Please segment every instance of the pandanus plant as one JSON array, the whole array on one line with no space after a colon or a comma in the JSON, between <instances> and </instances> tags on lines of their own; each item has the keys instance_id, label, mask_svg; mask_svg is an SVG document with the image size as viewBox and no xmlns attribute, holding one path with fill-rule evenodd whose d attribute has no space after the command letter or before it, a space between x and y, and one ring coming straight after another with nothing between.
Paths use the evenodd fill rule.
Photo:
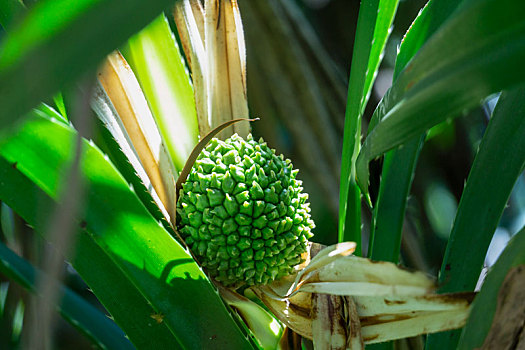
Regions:
<instances>
[{"instance_id":1,"label":"pandanus plant","mask_svg":"<svg viewBox=\"0 0 525 350\"><path fill-rule=\"evenodd\" d=\"M478 103L481 98L524 80L523 73L503 77L498 74L525 57L523 17L513 16L500 28L491 17L495 10L508 14L516 13L517 1L465 1L458 9L444 1L430 1L405 37L396 66L397 79L374 114L361 151L360 118L364 110L398 1L370 1L360 11L349 91L343 155L339 244L326 247L309 241L313 235L308 198L290 161L250 135L250 114L248 110L244 39L239 9L235 0L180 0L171 13L184 53L185 62L164 13L115 52L110 53L98 70L96 83L82 86L100 122L98 144L82 139L67 118L74 116L66 98L56 97L60 113L45 104L33 110L21 125L1 137L1 199L40 232L45 232L53 201L66 205L68 185L61 183L65 178L80 179L85 185L85 203L78 216L75 251L62 251L126 335L65 288L67 302L58 307L64 316L102 347L111 348L147 348L300 348L300 343L289 343L291 333L312 340L315 348L362 349L364 345L458 328L466 324L474 292L436 294L436 282L424 273L409 271L391 262L377 262L352 254L361 251L360 192L369 204L373 204L368 194L368 162L393 147L405 143L439 121ZM16 281L34 289L34 269L2 245L2 270ZM523 231L511 246L490 286L501 284L503 272L522 261ZM512 184L523 168L523 140L516 136L521 158L513 159L506 184ZM492 71L486 72L485 60L467 67L466 59L490 47ZM516 104L520 89L503 96L498 112ZM488 28L460 29L479 18L486 20ZM374 218L389 197L382 186ZM2 60L0 76L8 82L10 61ZM35 17L54 7L51 0L34 9ZM385 168L414 165L391 163L396 153L388 153ZM469 347L476 332L464 333L461 346ZM2 47L9 53L16 48L16 35ZM444 58L439 67L426 62L434 54ZM486 84L464 92L480 75ZM446 107L439 105L453 93L461 95ZM513 129L523 130L523 119L513 118ZM500 123L488 129L498 135L505 134ZM29 203L15 193L19 190L35 199ZM439 84L457 83L450 93ZM428 39L440 24L436 12L444 23L435 36ZM468 42L473 42L471 49L455 53ZM434 106L433 114L414 117ZM493 287L480 298L497 294ZM408 63L427 39L429 43ZM8 112L20 113L10 102ZM90 313L75 313L81 307Z\"/></svg>"},{"instance_id":2,"label":"pandanus plant","mask_svg":"<svg viewBox=\"0 0 525 350\"><path fill-rule=\"evenodd\" d=\"M201 140L192 153L172 158L187 159L179 177L175 176L169 155L151 156L160 152L153 151L141 119L147 106L142 97L143 107L126 108L139 90L139 84L134 82L135 90L127 89L126 81L136 81L122 54L114 53L99 74L102 89L95 100L95 106L115 106L114 114L103 113L104 107L96 108L108 125L124 125L120 132L127 135L142 164L151 164L146 172L158 174L156 183L150 181L181 241L192 253L195 259L218 286L225 300L251 325L270 320L273 316L231 289L248 286L282 323L303 336L313 340L317 347L338 346L378 342L459 327L465 322L472 295L442 296L432 294L434 283L423 274L407 272L387 263L375 265L363 258L349 257L355 248L355 243L347 243L324 249L314 259L310 259L313 222L310 218L306 194L301 193L302 188L290 161L278 156L262 140L256 141L250 138L248 120L234 119L248 116L243 30L236 2L206 2L204 9L198 1L183 1L175 6L174 17L193 78L196 113ZM155 76L150 72L160 63L148 61L148 55L159 56L144 49L159 31L153 27L138 36L136 43L131 42L128 56L134 68L144 59L149 78ZM275 346L274 330L259 326L252 330L263 347ZM174 136L175 122L159 121L158 125L171 125L171 129L149 138L157 141L157 150L170 149L163 140ZM169 38L167 21L161 17L155 25L164 27ZM225 141L210 138L225 128L221 135ZM159 91L152 81L141 84ZM357 299L361 316L353 299L363 296L370 298ZM140 132L130 135L134 123ZM367 320L361 332L360 317ZM154 125L154 118L148 116L149 124ZM401 320L405 321L401 327L394 326ZM391 306L404 304L403 309ZM136 69L141 80L141 68Z\"/></svg>"}]
</instances>

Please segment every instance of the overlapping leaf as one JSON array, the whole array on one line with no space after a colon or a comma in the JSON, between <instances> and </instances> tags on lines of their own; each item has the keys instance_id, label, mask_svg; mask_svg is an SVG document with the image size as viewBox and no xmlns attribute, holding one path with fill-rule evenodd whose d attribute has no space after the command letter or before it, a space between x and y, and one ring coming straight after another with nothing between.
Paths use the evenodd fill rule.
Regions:
<instances>
[{"instance_id":1,"label":"overlapping leaf","mask_svg":"<svg viewBox=\"0 0 525 350\"><path fill-rule=\"evenodd\" d=\"M142 31L130 39L127 47L123 52L126 59L132 68L138 80L150 107L161 135L177 171L181 170L188 156L198 140L198 129L195 100L193 95L193 91L188 74L174 37L171 31L166 17L162 15L156 19Z\"/></svg>"},{"instance_id":2,"label":"overlapping leaf","mask_svg":"<svg viewBox=\"0 0 525 350\"><path fill-rule=\"evenodd\" d=\"M406 205L415 170L416 163L425 137L421 137L408 142L403 148L389 151L385 154L378 196L374 209L369 249L369 258L376 260L383 260L397 262L400 253L402 229ZM451 14L460 3L456 0L430 0L414 21L405 35L399 49L394 70L394 81L402 70L428 39Z\"/></svg>"},{"instance_id":3,"label":"overlapping leaf","mask_svg":"<svg viewBox=\"0 0 525 350\"><path fill-rule=\"evenodd\" d=\"M80 224L96 243L92 248L101 250L109 263L108 270L113 265L122 271L125 281L132 284L145 300L142 304L149 303L153 313L148 316L156 316L162 327L166 326L172 336L158 341L169 341L180 346L197 347L250 347L247 342L233 322L213 288L200 269L189 255L147 211L127 184L99 150L87 141L82 143L83 149L81 167L82 176L89 186L84 217ZM72 147L76 134L69 126L42 118L33 118L9 138L3 138L0 150L4 165L14 170L13 165L32 182L42 189L49 196L58 200L65 169L72 157ZM31 222L37 220L40 214L37 200L27 208L25 219ZM9 189L4 186L3 200L20 204ZM3 183L17 181L16 177L3 176ZM96 284L86 279L96 293ZM20 191L28 189L26 180L26 187L19 187ZM152 317L146 320L153 326ZM134 331L148 332L147 328ZM97 263L105 261L99 257ZM106 285L108 280L100 279ZM126 308L132 307L127 303Z\"/></svg>"},{"instance_id":4,"label":"overlapping leaf","mask_svg":"<svg viewBox=\"0 0 525 350\"><path fill-rule=\"evenodd\" d=\"M81 0L72 2L67 0L44 0L35 4L23 19L10 28L10 32L0 45L0 124L5 127L13 124L16 119L43 100L49 97L61 88L77 79L85 72L95 68L97 63L135 32L142 28L170 4L173 0L156 0L152 1L136 0L112 0L108 1L90 0Z\"/></svg>"},{"instance_id":5,"label":"overlapping leaf","mask_svg":"<svg viewBox=\"0 0 525 350\"><path fill-rule=\"evenodd\" d=\"M339 242L348 241L354 241L358 243L357 254L360 255L361 245L361 195L356 183L355 161L360 148L361 136L361 118L372 88L387 39L390 33L390 27L399 1L393 0L372 0L362 2L359 13L349 85L347 105L346 109L342 158L339 215Z\"/></svg>"},{"instance_id":6,"label":"overlapping leaf","mask_svg":"<svg viewBox=\"0 0 525 350\"><path fill-rule=\"evenodd\" d=\"M481 143L473 164L462 195L443 261L440 274L441 292L452 292L470 290L474 289L483 265L487 250L517 178L519 177L525 167L525 99L525 85L509 91L503 92L493 114ZM459 338L459 332L454 336L442 336L430 337L427 341L429 349L451 348L455 347ZM467 249L475 245L477 249Z\"/></svg>"},{"instance_id":7,"label":"overlapping leaf","mask_svg":"<svg viewBox=\"0 0 525 350\"><path fill-rule=\"evenodd\" d=\"M357 161L357 176L360 186L364 193L368 193L368 163L386 151L402 144L440 122L458 115L463 111L479 104L482 99L490 94L525 80L525 71L520 67L525 57L525 19L521 14L525 9L525 5L522 1L508 0L484 0L469 3L456 12L454 16L443 25L411 61L385 96L374 114L371 124L375 126L366 138Z\"/></svg>"},{"instance_id":8,"label":"overlapping leaf","mask_svg":"<svg viewBox=\"0 0 525 350\"><path fill-rule=\"evenodd\" d=\"M461 336L458 349L463 350L479 348L482 346L493 323L495 313L498 301L498 295L501 291L505 277L512 268L525 265L525 256L523 253L525 250L525 227L514 236L502 253L500 257L487 276L479 294L472 306L471 314ZM513 340L511 334L507 334L511 337L505 340ZM519 327L519 324L509 326ZM521 327L524 327L522 322Z\"/></svg>"},{"instance_id":9,"label":"overlapping leaf","mask_svg":"<svg viewBox=\"0 0 525 350\"><path fill-rule=\"evenodd\" d=\"M112 322L109 318L68 288L61 287L62 301L57 307L58 311L62 314L65 319L91 339L97 345L102 348L115 349L132 349L134 348L121 329ZM28 262L21 258L0 242L0 269L4 275L9 277L34 293L37 293L35 282L41 277L41 273L37 270Z\"/></svg>"}]
</instances>

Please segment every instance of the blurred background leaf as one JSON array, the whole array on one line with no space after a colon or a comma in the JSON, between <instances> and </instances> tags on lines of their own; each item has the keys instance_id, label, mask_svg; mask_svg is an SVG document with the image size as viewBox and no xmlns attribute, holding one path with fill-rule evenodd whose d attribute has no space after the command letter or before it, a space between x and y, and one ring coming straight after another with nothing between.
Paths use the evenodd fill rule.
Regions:
<instances>
[{"instance_id":1,"label":"blurred background leaf","mask_svg":"<svg viewBox=\"0 0 525 350\"><path fill-rule=\"evenodd\" d=\"M4 128L12 124L22 115L41 101L49 98L52 94L81 77L83 73L93 70L100 61L132 34L141 29L169 5L173 4L173 0L156 0L152 1L136 0L113 0L107 1L81 0L73 2L66 0L41 0L31 7L27 13L20 17L7 15L12 9L5 6L2 9L3 26L10 33L5 36L0 44L0 125ZM20 19L10 21L14 17Z\"/></svg>"},{"instance_id":2,"label":"blurred background leaf","mask_svg":"<svg viewBox=\"0 0 525 350\"><path fill-rule=\"evenodd\" d=\"M134 348L120 328L105 315L68 288L61 287L62 301L56 307L66 320L74 326L86 336L90 338L92 342L101 348L118 349L132 349ZM0 270L13 281L18 283L33 293L38 293L35 282L41 277L31 264L21 258L0 242ZM19 323L20 316L14 316L13 323ZM16 332L20 332L22 327L18 326L13 329L15 334L15 328L19 328ZM5 301L5 298L0 297Z\"/></svg>"},{"instance_id":3,"label":"blurred background leaf","mask_svg":"<svg viewBox=\"0 0 525 350\"><path fill-rule=\"evenodd\" d=\"M295 167L301 169L299 177L305 181L305 188L312 199L312 212L318 227L318 240L327 243L334 243L337 238L335 222L338 209L338 189L342 132L346 93L345 82L346 76L333 61L317 36L315 31L295 1L270 0L262 2L240 1L241 14L243 18L246 37L248 70L248 92L251 116L261 116L261 121L252 124L255 135L262 135L269 145L278 149L293 160Z\"/></svg>"}]
</instances>

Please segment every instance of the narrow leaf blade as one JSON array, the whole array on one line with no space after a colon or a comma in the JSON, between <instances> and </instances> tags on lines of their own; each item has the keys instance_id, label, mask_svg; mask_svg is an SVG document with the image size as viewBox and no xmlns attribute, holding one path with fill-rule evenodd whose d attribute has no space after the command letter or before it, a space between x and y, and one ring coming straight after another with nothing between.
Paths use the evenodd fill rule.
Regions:
<instances>
[{"instance_id":1,"label":"narrow leaf blade","mask_svg":"<svg viewBox=\"0 0 525 350\"><path fill-rule=\"evenodd\" d=\"M402 144L431 127L466 110L475 106L488 95L516 84L525 79L525 71L520 67L525 57L525 19L519 13L525 9L525 4L519 1L511 0L498 1L492 0L483 0L465 5L434 35L403 72L379 105L373 118L375 126L366 139L357 161L357 176L362 190L366 192L368 187L368 162L386 151ZM496 18L507 18L504 23ZM475 23L485 23L476 27Z\"/></svg>"},{"instance_id":2,"label":"narrow leaf blade","mask_svg":"<svg viewBox=\"0 0 525 350\"><path fill-rule=\"evenodd\" d=\"M116 349L135 349L120 328L105 315L99 311L67 287L62 286L61 291L62 299L57 308L64 318L101 348ZM37 270L28 262L21 258L0 242L0 269L2 273L11 278L33 293L39 293L34 282L41 278L41 273Z\"/></svg>"},{"instance_id":3,"label":"narrow leaf blade","mask_svg":"<svg viewBox=\"0 0 525 350\"><path fill-rule=\"evenodd\" d=\"M357 255L361 255L361 235L360 192L357 186L355 175L355 161L360 148L361 128L361 117L370 94L371 89L382 55L398 3L396 0L371 0L362 2L359 14L349 83L343 142L339 215L339 242L352 240L358 243Z\"/></svg>"},{"instance_id":4,"label":"narrow leaf blade","mask_svg":"<svg viewBox=\"0 0 525 350\"><path fill-rule=\"evenodd\" d=\"M439 279L442 285L439 291L444 293L449 292L473 290L480 274L488 247L495 231L516 180L525 167L525 102L525 85L507 92L503 92L492 116L475 158L464 190L462 195L441 268ZM445 336L430 337L427 341L427 347L431 349L448 348L454 348L458 340L459 332L455 337ZM477 249L468 249L474 245Z\"/></svg>"}]
</instances>

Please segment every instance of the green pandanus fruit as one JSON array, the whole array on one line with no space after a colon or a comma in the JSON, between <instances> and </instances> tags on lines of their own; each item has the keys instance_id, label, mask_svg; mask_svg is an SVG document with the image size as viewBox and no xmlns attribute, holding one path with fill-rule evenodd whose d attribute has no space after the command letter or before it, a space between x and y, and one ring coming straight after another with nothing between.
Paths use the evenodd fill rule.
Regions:
<instances>
[{"instance_id":1,"label":"green pandanus fruit","mask_svg":"<svg viewBox=\"0 0 525 350\"><path fill-rule=\"evenodd\" d=\"M177 206L179 232L201 264L210 275L225 285L257 285L266 284L294 272L294 267L304 261L303 255L307 249L308 239L312 237L313 222L310 217L310 211L307 194L302 192L301 181L296 178L297 172L289 160L275 154L262 140L256 141L249 135L246 141L236 134L225 141L213 139L199 155L180 191Z\"/></svg>"}]
</instances>

